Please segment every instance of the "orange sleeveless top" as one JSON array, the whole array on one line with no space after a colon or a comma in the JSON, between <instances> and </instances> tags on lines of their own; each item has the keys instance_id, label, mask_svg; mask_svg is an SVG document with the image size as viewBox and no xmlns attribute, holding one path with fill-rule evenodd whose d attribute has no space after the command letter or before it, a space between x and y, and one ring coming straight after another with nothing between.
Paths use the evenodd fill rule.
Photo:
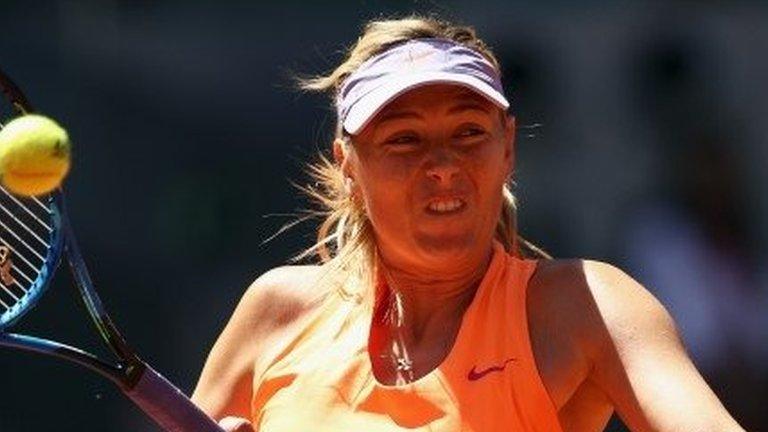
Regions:
<instances>
[{"instance_id":1,"label":"orange sleeveless top","mask_svg":"<svg viewBox=\"0 0 768 432\"><path fill-rule=\"evenodd\" d=\"M374 377L368 350L371 313L357 313L361 306L351 299L335 294L265 370L262 375L254 378L254 395L252 401L252 421L257 432L358 432L431 431L452 432L535 431L560 432L556 409L543 384L535 364L529 339L526 311L526 286L538 263L533 260L521 260L506 253L500 244L495 243L491 263L462 319L453 347L441 364L428 374L409 384L397 386L382 385Z\"/></svg>"}]
</instances>

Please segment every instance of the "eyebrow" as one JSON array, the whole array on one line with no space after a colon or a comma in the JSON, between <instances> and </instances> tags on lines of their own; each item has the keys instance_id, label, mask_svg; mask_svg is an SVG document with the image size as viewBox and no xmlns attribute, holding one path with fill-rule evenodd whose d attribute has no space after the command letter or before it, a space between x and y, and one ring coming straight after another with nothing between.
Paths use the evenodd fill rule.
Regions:
<instances>
[{"instance_id":1,"label":"eyebrow","mask_svg":"<svg viewBox=\"0 0 768 432\"><path fill-rule=\"evenodd\" d=\"M450 116L468 111L478 111L487 114L492 113L489 105L476 100L472 100L474 97L469 98L469 100L459 102L458 104L450 108L447 112ZM380 124L390 121L408 119L419 119L423 117L415 111L401 110L403 111L396 111L384 114L377 123Z\"/></svg>"},{"instance_id":2,"label":"eyebrow","mask_svg":"<svg viewBox=\"0 0 768 432\"><path fill-rule=\"evenodd\" d=\"M395 111L388 113L384 114L377 122L379 124L386 122L395 120L408 119L418 119L423 117L414 111Z\"/></svg>"},{"instance_id":3,"label":"eyebrow","mask_svg":"<svg viewBox=\"0 0 768 432\"><path fill-rule=\"evenodd\" d=\"M448 110L448 114L454 114L461 113L467 111L479 111L487 114L492 112L488 104L484 104L477 101L467 101L459 104L453 107Z\"/></svg>"}]
</instances>

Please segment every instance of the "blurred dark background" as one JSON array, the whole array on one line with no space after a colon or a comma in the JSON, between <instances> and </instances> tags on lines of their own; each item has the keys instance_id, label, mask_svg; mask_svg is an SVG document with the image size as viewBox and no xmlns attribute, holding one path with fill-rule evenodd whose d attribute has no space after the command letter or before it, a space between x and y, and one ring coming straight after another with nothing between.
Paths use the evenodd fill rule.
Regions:
<instances>
[{"instance_id":1,"label":"blurred dark background","mask_svg":"<svg viewBox=\"0 0 768 432\"><path fill-rule=\"evenodd\" d=\"M71 217L97 286L117 323L138 353L190 394L207 353L245 288L262 272L285 261L312 241L313 223L300 225L265 245L264 241L307 203L289 181L306 182L302 167L321 149L327 149L334 120L327 98L295 92L291 75L325 72L341 59L341 50L355 39L364 20L397 13L431 12L475 26L501 57L507 90L519 122L517 183L523 233L557 257L589 257L612 262L627 270L657 295L674 315L694 360L730 412L749 430L765 430L768 398L768 222L768 144L768 55L768 3L755 1L619 1L553 2L513 1L459 2L368 1L286 2L125 1L2 1L0 12L0 65L24 88L37 108L66 124L75 143L74 168L67 182ZM121 431L156 430L111 384L87 371L51 359L7 351L0 352L0 431ZM71 290L69 278L62 271L55 286L19 330L46 335L94 350L102 349ZM616 419L608 430L625 430Z\"/></svg>"}]
</instances>

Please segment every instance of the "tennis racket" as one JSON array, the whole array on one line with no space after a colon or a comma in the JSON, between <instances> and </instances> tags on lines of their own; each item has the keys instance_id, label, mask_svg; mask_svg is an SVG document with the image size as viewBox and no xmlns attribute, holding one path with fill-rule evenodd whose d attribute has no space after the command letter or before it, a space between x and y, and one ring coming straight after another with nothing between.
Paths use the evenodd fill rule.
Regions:
<instances>
[{"instance_id":1,"label":"tennis racket","mask_svg":"<svg viewBox=\"0 0 768 432\"><path fill-rule=\"evenodd\" d=\"M0 186L0 346L40 353L74 362L100 374L114 382L125 395L166 431L189 432L224 432L215 422L198 408L177 388L139 358L128 345L108 315L95 290L79 249L66 212L63 190L59 189L46 196L28 198L16 197ZM59 264L66 257L80 296L101 337L118 360L113 362L105 361L90 353L52 340L7 332L11 327L33 308L49 286ZM0 113L14 115L33 112L32 107L19 88L0 69L0 88L5 97L0 103L7 106ZM0 123L6 122L10 118L1 118Z\"/></svg>"}]
</instances>

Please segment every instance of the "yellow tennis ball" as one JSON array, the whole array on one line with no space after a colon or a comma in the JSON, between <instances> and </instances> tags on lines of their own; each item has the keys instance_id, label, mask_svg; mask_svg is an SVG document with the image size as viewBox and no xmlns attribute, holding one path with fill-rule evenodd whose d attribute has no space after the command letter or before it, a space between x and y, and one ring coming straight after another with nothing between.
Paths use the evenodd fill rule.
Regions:
<instances>
[{"instance_id":1,"label":"yellow tennis ball","mask_svg":"<svg viewBox=\"0 0 768 432\"><path fill-rule=\"evenodd\" d=\"M29 114L13 119L0 130L0 182L13 193L25 196L41 195L50 192L59 186L69 170L71 145L66 131L56 121L41 115Z\"/></svg>"}]
</instances>

